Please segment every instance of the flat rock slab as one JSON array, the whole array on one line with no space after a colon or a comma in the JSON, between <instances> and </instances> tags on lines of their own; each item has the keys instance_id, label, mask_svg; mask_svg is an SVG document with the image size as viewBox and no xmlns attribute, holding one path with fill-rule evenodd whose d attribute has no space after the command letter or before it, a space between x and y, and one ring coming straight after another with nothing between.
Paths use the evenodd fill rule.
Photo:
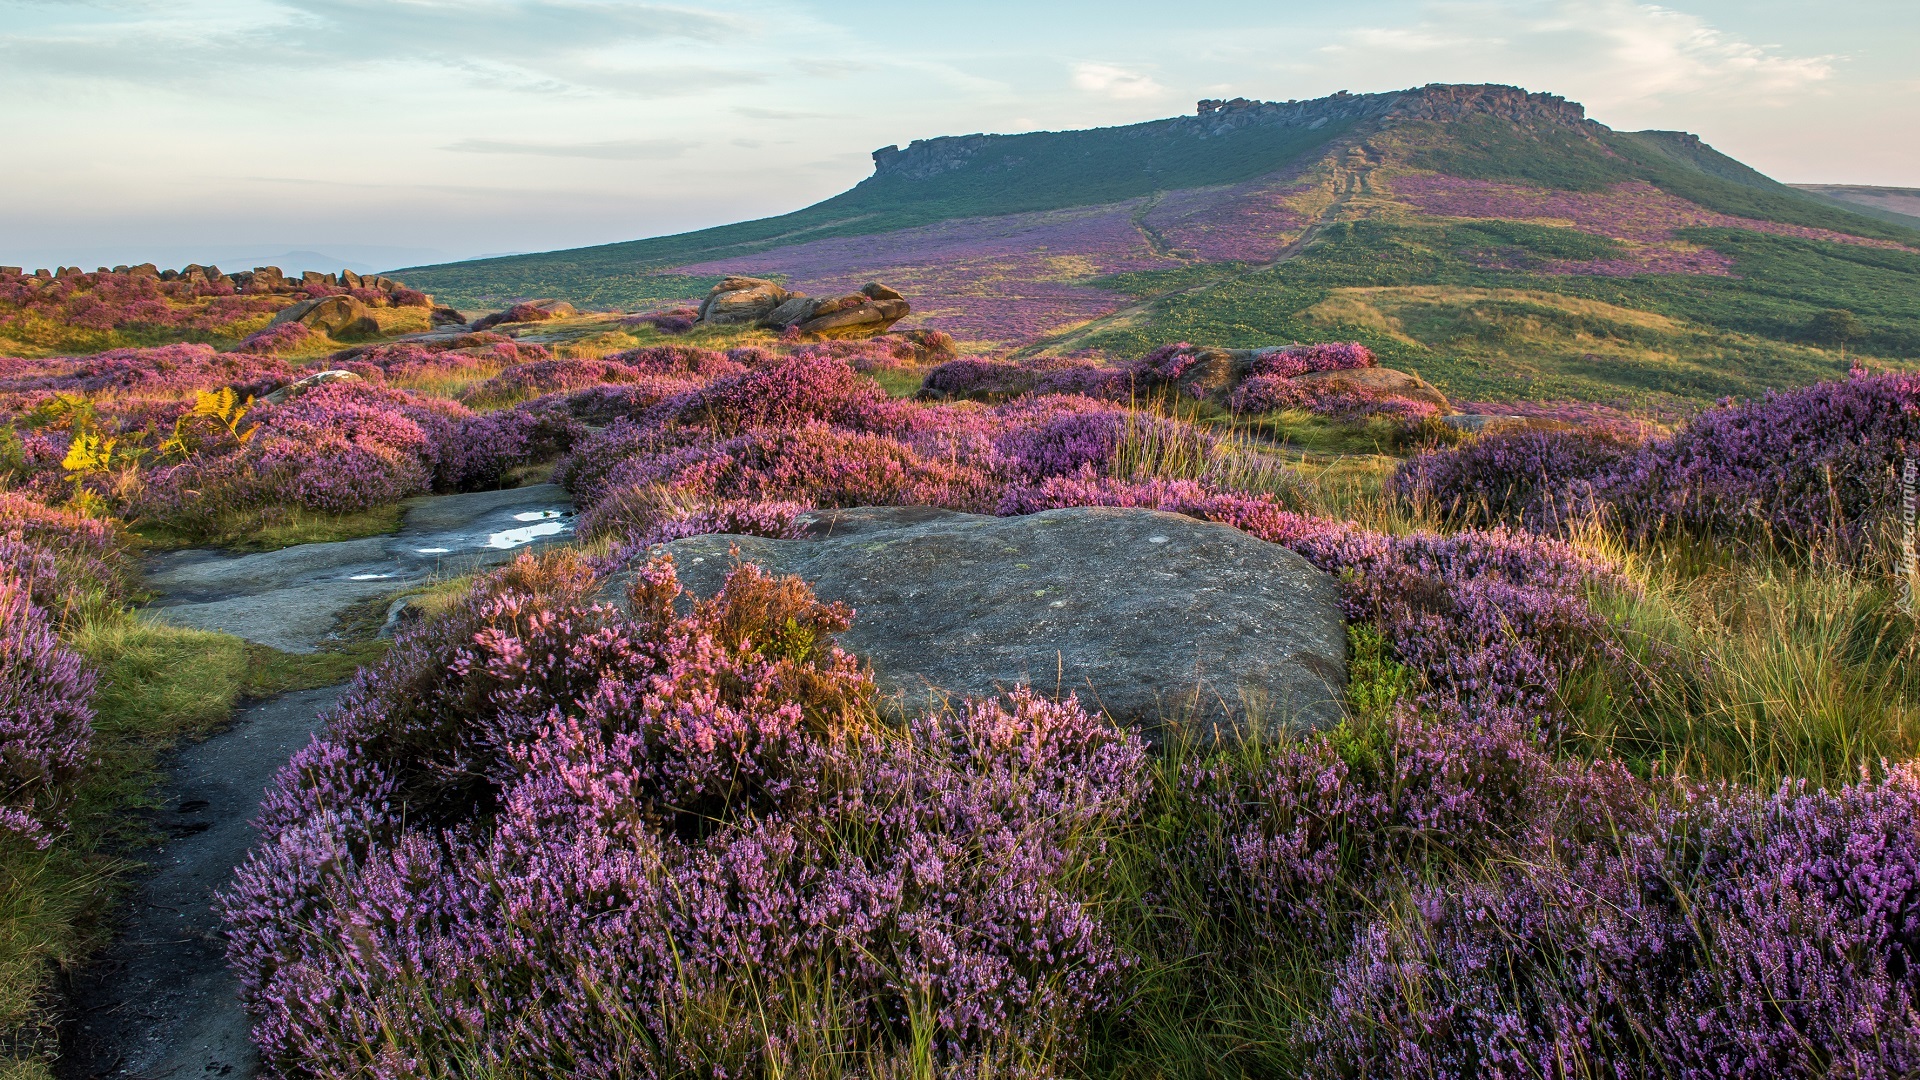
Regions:
<instances>
[{"instance_id":1,"label":"flat rock slab","mask_svg":"<svg viewBox=\"0 0 1920 1080\"><path fill-rule=\"evenodd\" d=\"M667 544L686 586L703 597L716 591L736 559L806 579L821 598L852 605L857 617L839 644L871 662L879 686L912 710L937 705L947 697L986 697L1025 683L1053 697L1072 692L1120 722L1155 729L1173 719L1196 721L1204 732L1223 726L1316 727L1337 723L1345 679L1346 641L1335 581L1292 552L1224 525L1164 512L1110 508L1073 508L1002 518L915 507L824 511L803 518L804 539L781 540L729 535L694 537Z\"/></svg>"},{"instance_id":2,"label":"flat rock slab","mask_svg":"<svg viewBox=\"0 0 1920 1080\"><path fill-rule=\"evenodd\" d=\"M299 545L277 551L242 555L208 549L167 553L149 560L146 584L156 595L148 616L170 624L224 632L289 652L310 653L333 634L338 619L353 606L442 578L510 561L522 549L571 539L572 505L564 490L547 483L493 492L424 497L409 501L401 530L395 535L340 542Z\"/></svg>"},{"instance_id":3,"label":"flat rock slab","mask_svg":"<svg viewBox=\"0 0 1920 1080\"><path fill-rule=\"evenodd\" d=\"M199 744L185 747L173 762L155 824L172 838L147 857L153 867L128 900L122 929L103 961L78 977L74 987L76 1017L60 1069L62 1076L182 1080L205 1077L245 1080L258 1074L259 1058L249 1038L250 1024L237 998L238 984L224 962L225 943L213 899L259 836L250 824L277 771L320 727L318 715L337 700L343 687L292 693L250 707L238 715L233 726Z\"/></svg>"}]
</instances>

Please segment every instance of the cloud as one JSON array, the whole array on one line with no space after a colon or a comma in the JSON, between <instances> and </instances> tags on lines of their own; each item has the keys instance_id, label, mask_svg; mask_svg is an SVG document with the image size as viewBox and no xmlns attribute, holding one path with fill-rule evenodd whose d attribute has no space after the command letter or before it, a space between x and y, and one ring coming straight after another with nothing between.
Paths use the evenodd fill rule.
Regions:
<instances>
[{"instance_id":1,"label":"cloud","mask_svg":"<svg viewBox=\"0 0 1920 1080\"><path fill-rule=\"evenodd\" d=\"M1166 89L1147 75L1108 64L1081 61L1073 66L1072 83L1078 89L1115 99L1124 100L1158 97L1167 93Z\"/></svg>"},{"instance_id":2,"label":"cloud","mask_svg":"<svg viewBox=\"0 0 1920 1080\"><path fill-rule=\"evenodd\" d=\"M834 118L835 114L753 106L740 106L732 110L737 114L752 119L784 121Z\"/></svg>"},{"instance_id":3,"label":"cloud","mask_svg":"<svg viewBox=\"0 0 1920 1080\"><path fill-rule=\"evenodd\" d=\"M1484 4L1430 3L1421 8L1418 17L1393 26L1355 27L1314 51L1344 71L1394 68L1409 82L1497 79L1528 82L1604 108L1653 108L1681 96L1714 97L1778 104L1833 77L1838 58L1830 55L1792 56L1775 46L1754 44L1693 14L1631 0L1526 0L1518 3Z\"/></svg>"},{"instance_id":4,"label":"cloud","mask_svg":"<svg viewBox=\"0 0 1920 1080\"><path fill-rule=\"evenodd\" d=\"M439 69L489 89L538 94L590 91L640 97L669 96L762 79L747 70L714 70L669 62L693 48L724 58L753 37L753 23L732 14L655 4L569 0L203 0L188 8L158 0L82 0L54 5L0 0L0 70L51 77L177 87L203 86L210 75L266 78L307 71L375 77L399 64L414 72Z\"/></svg>"},{"instance_id":5,"label":"cloud","mask_svg":"<svg viewBox=\"0 0 1920 1080\"><path fill-rule=\"evenodd\" d=\"M469 138L441 147L445 150L466 153L528 155L609 160L660 160L675 157L700 144L691 141L672 139L632 139L569 143L543 143Z\"/></svg>"}]
</instances>

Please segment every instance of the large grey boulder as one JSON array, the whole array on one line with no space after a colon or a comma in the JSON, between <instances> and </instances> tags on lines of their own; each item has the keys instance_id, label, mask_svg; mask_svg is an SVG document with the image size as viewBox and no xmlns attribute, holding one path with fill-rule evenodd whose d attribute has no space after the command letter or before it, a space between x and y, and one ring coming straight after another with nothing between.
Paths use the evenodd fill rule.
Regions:
<instances>
[{"instance_id":1,"label":"large grey boulder","mask_svg":"<svg viewBox=\"0 0 1920 1080\"><path fill-rule=\"evenodd\" d=\"M1076 691L1084 704L1151 731L1173 721L1192 723L1205 735L1222 729L1319 727L1338 721L1345 678L1345 631L1334 580L1297 555L1222 524L1141 509L1074 508L1003 518L916 507L823 511L804 517L805 536L792 541L716 534L666 544L684 583L697 595L712 595L737 560L805 579L826 600L847 602L857 613L840 645L871 662L879 687L909 711L938 706L946 695L984 697L1025 683L1051 696ZM624 573L606 586L611 599L625 596Z\"/></svg>"}]
</instances>

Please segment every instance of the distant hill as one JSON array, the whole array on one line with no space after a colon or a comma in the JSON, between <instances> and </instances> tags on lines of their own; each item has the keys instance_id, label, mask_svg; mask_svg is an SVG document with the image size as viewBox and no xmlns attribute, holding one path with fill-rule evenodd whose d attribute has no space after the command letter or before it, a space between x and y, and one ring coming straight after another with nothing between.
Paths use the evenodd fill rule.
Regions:
<instances>
[{"instance_id":1,"label":"distant hill","mask_svg":"<svg viewBox=\"0 0 1920 1080\"><path fill-rule=\"evenodd\" d=\"M1897 189L1801 189L1778 183L1681 131L1613 132L1566 99L1504 86L1439 86L1293 102L1203 101L1193 115L1109 129L935 138L874 152L875 174L843 194L786 215L662 238L405 270L397 276L466 308L540 295L603 307L638 307L698 295L724 273L764 274L820 295L878 278L902 289L916 304L912 324L945 328L981 350L1031 352L1095 347L1132 355L1170 339L1236 344L1356 336L1460 395L1680 403L1801 382L1845 371L1840 351L1895 361L1920 359L1920 223L1903 217ZM1855 342L1818 341L1814 316L1831 307L1852 310L1866 330Z\"/></svg>"},{"instance_id":2,"label":"distant hill","mask_svg":"<svg viewBox=\"0 0 1920 1080\"><path fill-rule=\"evenodd\" d=\"M1797 190L1846 204L1857 211L1862 210L1873 216L1908 227L1920 229L1920 188L1887 187L1855 185L1792 184Z\"/></svg>"}]
</instances>

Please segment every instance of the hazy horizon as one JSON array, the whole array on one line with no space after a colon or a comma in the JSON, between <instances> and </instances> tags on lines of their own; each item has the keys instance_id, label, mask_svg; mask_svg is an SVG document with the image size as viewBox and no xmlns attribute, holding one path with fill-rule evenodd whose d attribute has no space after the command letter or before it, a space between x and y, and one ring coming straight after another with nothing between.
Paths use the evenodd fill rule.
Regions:
<instances>
[{"instance_id":1,"label":"hazy horizon","mask_svg":"<svg viewBox=\"0 0 1920 1080\"><path fill-rule=\"evenodd\" d=\"M12 198L0 212L0 264L239 263L311 251L359 270L614 242L787 212L844 190L869 174L872 149L940 135L1109 126L1189 113L1198 97L1303 98L1449 82L1507 82L1580 100L1595 119L1619 129L1683 129L1784 182L1920 187L1920 144L1896 133L1920 129L1920 83L1909 58L1920 34L1916 5L1874 1L1814 8L1772 0L1651 5L1598 0L1456 4L1366 0L1339 9L1226 0L1199 17L1171 21L1159 4L900 4L871 13L818 3L736 0L694 8L597 0L400 0L210 0L187 12L149 0L61 3L0 0L0 86L15 103L4 119Z\"/></svg>"}]
</instances>

